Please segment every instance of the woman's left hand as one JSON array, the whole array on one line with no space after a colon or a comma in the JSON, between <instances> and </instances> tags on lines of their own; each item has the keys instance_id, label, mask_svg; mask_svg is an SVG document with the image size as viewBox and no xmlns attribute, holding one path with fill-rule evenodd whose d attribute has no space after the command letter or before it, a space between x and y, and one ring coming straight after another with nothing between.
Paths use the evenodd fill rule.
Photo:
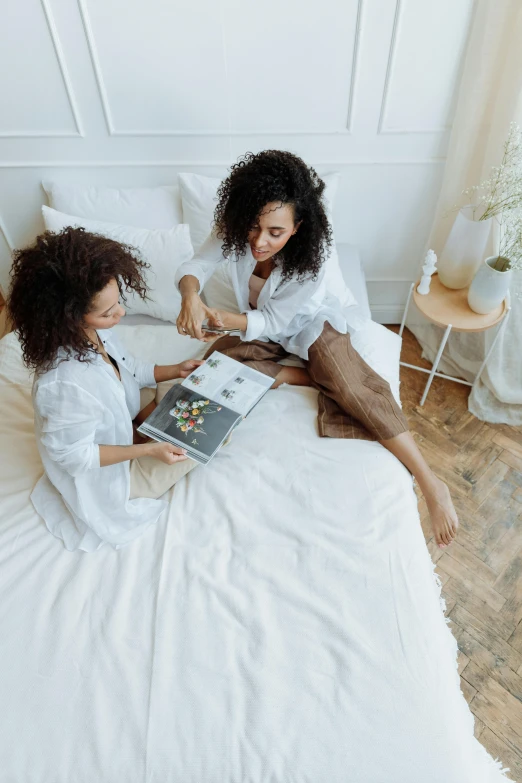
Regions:
<instances>
[{"instance_id":1,"label":"woman's left hand","mask_svg":"<svg viewBox=\"0 0 522 783\"><path fill-rule=\"evenodd\" d=\"M178 377L185 378L189 376L196 368L202 365L205 362L201 360L186 360L178 365Z\"/></svg>"}]
</instances>

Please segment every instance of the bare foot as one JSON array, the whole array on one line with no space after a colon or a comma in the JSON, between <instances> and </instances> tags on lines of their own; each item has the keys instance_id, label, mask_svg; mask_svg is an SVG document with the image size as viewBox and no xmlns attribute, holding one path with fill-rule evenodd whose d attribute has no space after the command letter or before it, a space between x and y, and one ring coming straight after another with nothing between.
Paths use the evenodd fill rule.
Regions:
<instances>
[{"instance_id":1,"label":"bare foot","mask_svg":"<svg viewBox=\"0 0 522 783\"><path fill-rule=\"evenodd\" d=\"M457 534L459 524L457 515L447 485L441 480L434 476L433 485L424 494L429 513L432 530L437 544L440 548L444 548L450 544Z\"/></svg>"},{"instance_id":2,"label":"bare foot","mask_svg":"<svg viewBox=\"0 0 522 783\"><path fill-rule=\"evenodd\" d=\"M311 385L311 379L306 369L292 366L282 366L271 388L274 389L285 383L290 385L309 386Z\"/></svg>"}]
</instances>

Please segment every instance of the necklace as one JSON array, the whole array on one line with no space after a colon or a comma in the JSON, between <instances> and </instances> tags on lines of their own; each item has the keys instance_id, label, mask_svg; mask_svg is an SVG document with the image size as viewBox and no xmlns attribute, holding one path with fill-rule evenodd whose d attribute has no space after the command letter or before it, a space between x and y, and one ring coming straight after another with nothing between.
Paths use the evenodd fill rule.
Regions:
<instances>
[{"instance_id":1,"label":"necklace","mask_svg":"<svg viewBox=\"0 0 522 783\"><path fill-rule=\"evenodd\" d=\"M91 347L99 354L106 363L113 367L114 370L119 381L121 381L121 377L119 369L112 359L107 353L104 347L101 346L99 335L95 332L97 340L96 344L88 338L88 342Z\"/></svg>"}]
</instances>

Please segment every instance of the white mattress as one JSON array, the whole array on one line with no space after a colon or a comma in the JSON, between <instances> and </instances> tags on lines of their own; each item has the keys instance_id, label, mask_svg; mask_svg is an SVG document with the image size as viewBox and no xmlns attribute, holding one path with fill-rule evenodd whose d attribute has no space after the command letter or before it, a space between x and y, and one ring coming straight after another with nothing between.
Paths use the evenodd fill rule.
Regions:
<instances>
[{"instance_id":1,"label":"white mattress","mask_svg":"<svg viewBox=\"0 0 522 783\"><path fill-rule=\"evenodd\" d=\"M473 718L460 691L454 640L443 618L431 562L422 536L410 474L378 443L318 438L315 426L317 396L314 390L284 386L269 393L209 466L195 470L174 488L168 513L129 547L116 551L107 546L95 553L67 552L33 511L28 496L42 470L32 432L30 380L21 365L18 345L11 334L0 343L0 446L2 455L0 549L0 777L2 783L413 783L497 783L506 778L473 736Z\"/></svg>"}]
</instances>

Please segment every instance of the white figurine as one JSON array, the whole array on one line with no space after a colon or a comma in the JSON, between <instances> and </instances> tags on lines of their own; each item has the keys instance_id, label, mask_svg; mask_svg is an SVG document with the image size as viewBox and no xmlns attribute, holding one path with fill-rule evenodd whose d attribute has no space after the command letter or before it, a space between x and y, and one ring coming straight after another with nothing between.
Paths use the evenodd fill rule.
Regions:
<instances>
[{"instance_id":1,"label":"white figurine","mask_svg":"<svg viewBox=\"0 0 522 783\"><path fill-rule=\"evenodd\" d=\"M427 253L422 269L423 271L423 275L417 288L417 292L422 295L428 295L430 288L431 277L436 270L437 257L434 251L430 249Z\"/></svg>"}]
</instances>

